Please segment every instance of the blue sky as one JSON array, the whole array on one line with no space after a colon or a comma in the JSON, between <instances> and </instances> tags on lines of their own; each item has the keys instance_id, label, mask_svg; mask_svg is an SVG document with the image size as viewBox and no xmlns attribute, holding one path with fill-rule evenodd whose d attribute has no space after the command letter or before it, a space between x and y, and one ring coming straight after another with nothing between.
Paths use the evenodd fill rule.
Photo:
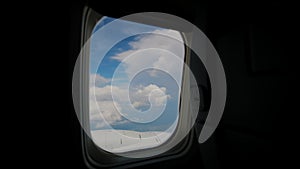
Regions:
<instances>
[{"instance_id":1,"label":"blue sky","mask_svg":"<svg viewBox=\"0 0 300 169\"><path fill-rule=\"evenodd\" d=\"M180 38L179 33L174 31L146 25L120 20L114 20L113 18L103 17L94 28L90 43L90 80L97 83L90 83L90 118L91 130L98 130L112 128L116 129L140 131L164 131L169 128L178 117L179 97L180 91L178 85L181 86L182 70L182 63L176 60L175 55L183 58L184 52L184 46L173 40L162 35L174 36L174 38ZM145 113L150 107L149 96L152 91L158 91L158 93L151 93L155 101L153 105L158 107L164 105L164 110L161 116L155 120L149 123L140 123L131 121L121 115L131 114L127 110L133 110L127 107L129 102L141 113ZM153 68L146 69L135 75L136 71L141 70L146 64ZM126 96L126 86L129 86L129 100ZM153 49L148 51L143 52L143 49ZM112 90L117 91L112 94L109 92ZM163 50L156 50L156 48L162 48ZM130 82L128 80L134 77ZM162 68L166 70L158 70ZM104 26L107 24L111 26ZM163 51L167 50L171 52Z\"/></svg>"}]
</instances>

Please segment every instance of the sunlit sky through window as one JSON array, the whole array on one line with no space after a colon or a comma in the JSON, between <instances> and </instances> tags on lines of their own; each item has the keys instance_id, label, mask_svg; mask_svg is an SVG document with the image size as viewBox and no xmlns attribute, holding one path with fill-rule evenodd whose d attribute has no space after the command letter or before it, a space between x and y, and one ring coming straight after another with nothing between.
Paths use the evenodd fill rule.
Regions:
<instances>
[{"instance_id":1,"label":"sunlit sky through window","mask_svg":"<svg viewBox=\"0 0 300 169\"><path fill-rule=\"evenodd\" d=\"M184 47L180 33L176 31L132 22L110 18L111 17L103 17L94 28L90 44L90 98L89 102L90 116L90 126L94 142L99 146L110 151L125 151L156 146L160 144L170 136L175 129L178 120L180 92L183 66L182 62L176 61L175 57L183 59L184 55ZM149 99L151 94L153 101L152 108L164 106L163 112L155 120L148 123L140 123L129 119L136 117L130 117L130 111L129 104L143 116L147 116L148 111L151 107ZM102 29L108 24L113 22L115 24L108 29ZM140 72L141 68L149 66L152 67ZM117 39L120 39L111 47L111 43ZM141 34L132 34L132 32L145 32ZM103 57L101 62L98 66L98 60ZM156 48L164 50L151 50ZM128 118L122 116L126 114ZM133 146L139 143L139 146ZM132 135L125 138L124 136ZM110 93L113 89L113 94Z\"/></svg>"}]
</instances>

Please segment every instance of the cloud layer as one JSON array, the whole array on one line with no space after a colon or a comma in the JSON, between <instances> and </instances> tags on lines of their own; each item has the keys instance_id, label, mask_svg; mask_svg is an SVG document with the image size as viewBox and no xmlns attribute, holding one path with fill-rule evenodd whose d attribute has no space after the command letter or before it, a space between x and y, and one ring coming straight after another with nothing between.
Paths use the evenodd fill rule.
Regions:
<instances>
[{"instance_id":1,"label":"cloud layer","mask_svg":"<svg viewBox=\"0 0 300 169\"><path fill-rule=\"evenodd\" d=\"M127 114L126 110L128 110L127 106L131 106L130 103L135 108L141 111L147 110L150 106L149 97L154 98L153 106L159 107L166 103L170 96L165 92L167 92L165 87L159 87L153 84L149 84L151 85L145 86L139 85L138 87L131 91L129 96L130 100L129 101L127 95L126 88L120 88L122 87L108 85L101 87L94 86L90 87L90 117L91 125L92 129L101 128L106 128L113 124L121 124L128 121L122 118L121 114ZM113 94L117 94L113 99L111 90L115 90ZM126 102L126 100L131 102L128 104Z\"/></svg>"},{"instance_id":2,"label":"cloud layer","mask_svg":"<svg viewBox=\"0 0 300 169\"><path fill-rule=\"evenodd\" d=\"M137 85L130 89L128 97L128 89L124 83L128 85L128 81L118 82L104 77L98 74L90 74L90 113L91 129L109 128L109 125L116 124L122 124L128 122L121 114L127 114L129 104L139 111L144 111L150 108L150 104L149 100L152 99L152 107L158 107L166 104L171 97L168 93L168 86L160 86L151 83L151 79L145 77L144 81L148 81L150 82L143 85ZM120 52L112 56L109 56L109 58L120 62L120 74L115 76L118 78L123 78L127 76L128 80L133 77L142 69L146 67L151 67L159 69L171 74L174 79L181 84L184 53L184 47L180 33L176 31L164 29L158 29L143 35L136 36L134 40L129 42L130 49L126 50L120 50ZM148 72L150 76L157 76L157 73L154 68L153 70ZM112 95L111 91L113 91L114 97Z\"/></svg>"},{"instance_id":3,"label":"cloud layer","mask_svg":"<svg viewBox=\"0 0 300 169\"><path fill-rule=\"evenodd\" d=\"M130 42L131 49L119 53L110 58L117 60L121 62L125 65L126 69L125 70L129 77L130 77L136 74L137 70L147 67L153 67L158 69L162 69L167 72L171 74L176 75L181 78L182 69L179 69L183 66L184 50L184 45L180 33L176 31L164 29L162 30L156 30L152 32L138 36L135 41ZM150 75L155 76L155 70L154 72ZM147 49L154 49L148 52Z\"/></svg>"}]
</instances>

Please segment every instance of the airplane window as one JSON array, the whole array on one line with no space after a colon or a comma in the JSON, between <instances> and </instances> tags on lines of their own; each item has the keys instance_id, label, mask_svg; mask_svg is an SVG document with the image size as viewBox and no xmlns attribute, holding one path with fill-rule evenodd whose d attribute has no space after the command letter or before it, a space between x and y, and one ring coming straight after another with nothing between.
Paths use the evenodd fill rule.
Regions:
<instances>
[{"instance_id":1,"label":"airplane window","mask_svg":"<svg viewBox=\"0 0 300 169\"><path fill-rule=\"evenodd\" d=\"M178 122L180 103L180 95L183 67L184 63L177 60L184 60L185 54L185 48L181 34L177 31L133 22L106 17L102 17L94 27L90 43L89 74L89 116L90 130L93 142L100 148L112 153L126 152L156 147L164 143L175 133ZM132 34L132 30L141 29L146 33L140 34ZM120 39L117 43L111 46L105 45L118 38ZM115 25L106 30L105 24L110 24L113 20ZM182 59L173 59L177 57Z\"/></svg>"}]
</instances>

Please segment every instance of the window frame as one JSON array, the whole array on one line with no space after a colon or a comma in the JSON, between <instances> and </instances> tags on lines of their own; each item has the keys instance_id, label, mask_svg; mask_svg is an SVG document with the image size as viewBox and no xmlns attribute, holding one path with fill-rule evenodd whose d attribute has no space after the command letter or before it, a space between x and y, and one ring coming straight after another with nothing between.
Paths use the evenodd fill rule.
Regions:
<instances>
[{"instance_id":1,"label":"window frame","mask_svg":"<svg viewBox=\"0 0 300 169\"><path fill-rule=\"evenodd\" d=\"M126 165L126 167L133 167L162 161L177 158L182 156L186 154L191 146L194 135L194 130L192 127L189 133L181 142L171 149L164 153L152 157L144 158L131 158L119 156L115 154L106 151L97 146L92 140L85 132L84 130L81 130L82 147L84 160L86 164L89 168L105 167L110 168L117 168ZM85 51L83 47L82 50L83 55L80 58L80 94L80 101L82 105L80 111L80 117L82 122L83 127L88 131L90 131L89 120L89 101L85 101L89 99L89 57L89 43ZM83 10L82 22L81 35L81 48L86 43L92 34L94 27L97 23L103 16L100 15L91 8L86 5ZM185 44L185 63L189 65L190 61L190 52L189 48ZM166 142L170 141L174 135L174 134L178 132L178 126L180 122L180 118L178 118L178 122L176 128L174 132ZM180 115L182 99L182 90L180 94L179 111L179 115ZM132 151L132 152L145 151L148 149L143 149L141 150ZM152 149L163 146L165 143L153 148L148 148ZM181 34L184 41L186 41L185 35ZM184 78L183 79L181 89L183 89ZM183 69L182 79L184 76L184 71Z\"/></svg>"}]
</instances>

